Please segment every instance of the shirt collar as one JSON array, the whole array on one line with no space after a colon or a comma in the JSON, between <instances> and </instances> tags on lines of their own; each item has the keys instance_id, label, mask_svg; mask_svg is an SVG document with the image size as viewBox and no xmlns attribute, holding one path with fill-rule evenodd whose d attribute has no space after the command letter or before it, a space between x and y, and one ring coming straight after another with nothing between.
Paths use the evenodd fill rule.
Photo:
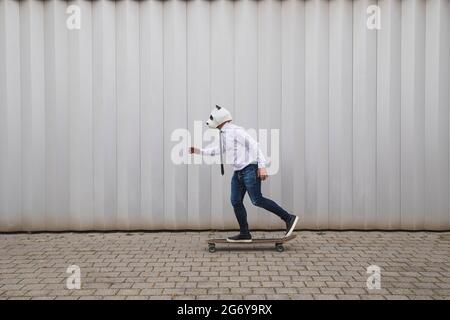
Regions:
<instances>
[{"instance_id":1,"label":"shirt collar","mask_svg":"<svg viewBox=\"0 0 450 320\"><path fill-rule=\"evenodd\" d=\"M221 131L225 130L230 127L231 123L230 122L226 122L222 127L220 130Z\"/></svg>"}]
</instances>

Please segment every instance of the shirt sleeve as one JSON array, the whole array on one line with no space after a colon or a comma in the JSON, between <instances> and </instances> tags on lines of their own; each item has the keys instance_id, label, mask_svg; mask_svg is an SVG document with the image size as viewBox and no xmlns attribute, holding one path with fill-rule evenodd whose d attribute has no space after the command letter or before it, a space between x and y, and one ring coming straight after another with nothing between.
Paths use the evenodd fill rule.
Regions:
<instances>
[{"instance_id":1,"label":"shirt sleeve","mask_svg":"<svg viewBox=\"0 0 450 320\"><path fill-rule=\"evenodd\" d=\"M243 130L239 130L242 140L240 138L239 140L244 142L246 144L248 143L249 148L249 152L252 154L256 154L257 161L258 165L258 168L265 168L266 166L266 159L262 151L259 147L259 143L249 134L244 130L242 129Z\"/></svg>"},{"instance_id":2,"label":"shirt sleeve","mask_svg":"<svg viewBox=\"0 0 450 320\"><path fill-rule=\"evenodd\" d=\"M207 155L212 156L218 155L220 153L220 149L217 145L217 147L213 147L209 148L200 149L200 153L203 155Z\"/></svg>"}]
</instances>

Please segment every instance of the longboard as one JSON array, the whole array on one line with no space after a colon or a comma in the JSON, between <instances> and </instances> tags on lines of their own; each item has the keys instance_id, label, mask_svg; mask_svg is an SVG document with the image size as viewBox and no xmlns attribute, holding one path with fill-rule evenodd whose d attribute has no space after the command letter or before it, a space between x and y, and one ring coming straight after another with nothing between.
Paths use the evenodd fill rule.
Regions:
<instances>
[{"instance_id":1,"label":"longboard","mask_svg":"<svg viewBox=\"0 0 450 320\"><path fill-rule=\"evenodd\" d=\"M283 243L290 241L297 237L298 236L293 234L288 237L276 238L258 238L254 239L253 238L251 242L228 242L226 238L211 239L207 240L209 252L214 253L216 250L216 244L220 244L243 245L261 244L268 243L274 243L275 247L278 252L283 252L284 248Z\"/></svg>"}]
</instances>

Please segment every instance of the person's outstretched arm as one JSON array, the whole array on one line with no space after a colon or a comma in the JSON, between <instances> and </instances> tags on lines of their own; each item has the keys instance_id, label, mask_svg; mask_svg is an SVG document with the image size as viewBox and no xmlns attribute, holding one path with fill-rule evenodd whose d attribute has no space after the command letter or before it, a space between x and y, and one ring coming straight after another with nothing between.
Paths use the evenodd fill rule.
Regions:
<instances>
[{"instance_id":1,"label":"person's outstretched arm","mask_svg":"<svg viewBox=\"0 0 450 320\"><path fill-rule=\"evenodd\" d=\"M190 147L189 149L189 153L192 154L199 154L212 156L216 155L220 153L220 148L218 147L207 148L201 149L193 147Z\"/></svg>"}]
</instances>

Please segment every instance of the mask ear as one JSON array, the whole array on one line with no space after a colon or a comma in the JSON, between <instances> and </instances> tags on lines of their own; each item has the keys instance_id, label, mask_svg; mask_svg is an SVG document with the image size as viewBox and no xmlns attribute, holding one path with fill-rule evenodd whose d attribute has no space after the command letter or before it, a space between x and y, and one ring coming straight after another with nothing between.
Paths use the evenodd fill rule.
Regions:
<instances>
[{"instance_id":1,"label":"mask ear","mask_svg":"<svg viewBox=\"0 0 450 320\"><path fill-rule=\"evenodd\" d=\"M219 111L221 108L220 106L216 105L216 107Z\"/></svg>"}]
</instances>

